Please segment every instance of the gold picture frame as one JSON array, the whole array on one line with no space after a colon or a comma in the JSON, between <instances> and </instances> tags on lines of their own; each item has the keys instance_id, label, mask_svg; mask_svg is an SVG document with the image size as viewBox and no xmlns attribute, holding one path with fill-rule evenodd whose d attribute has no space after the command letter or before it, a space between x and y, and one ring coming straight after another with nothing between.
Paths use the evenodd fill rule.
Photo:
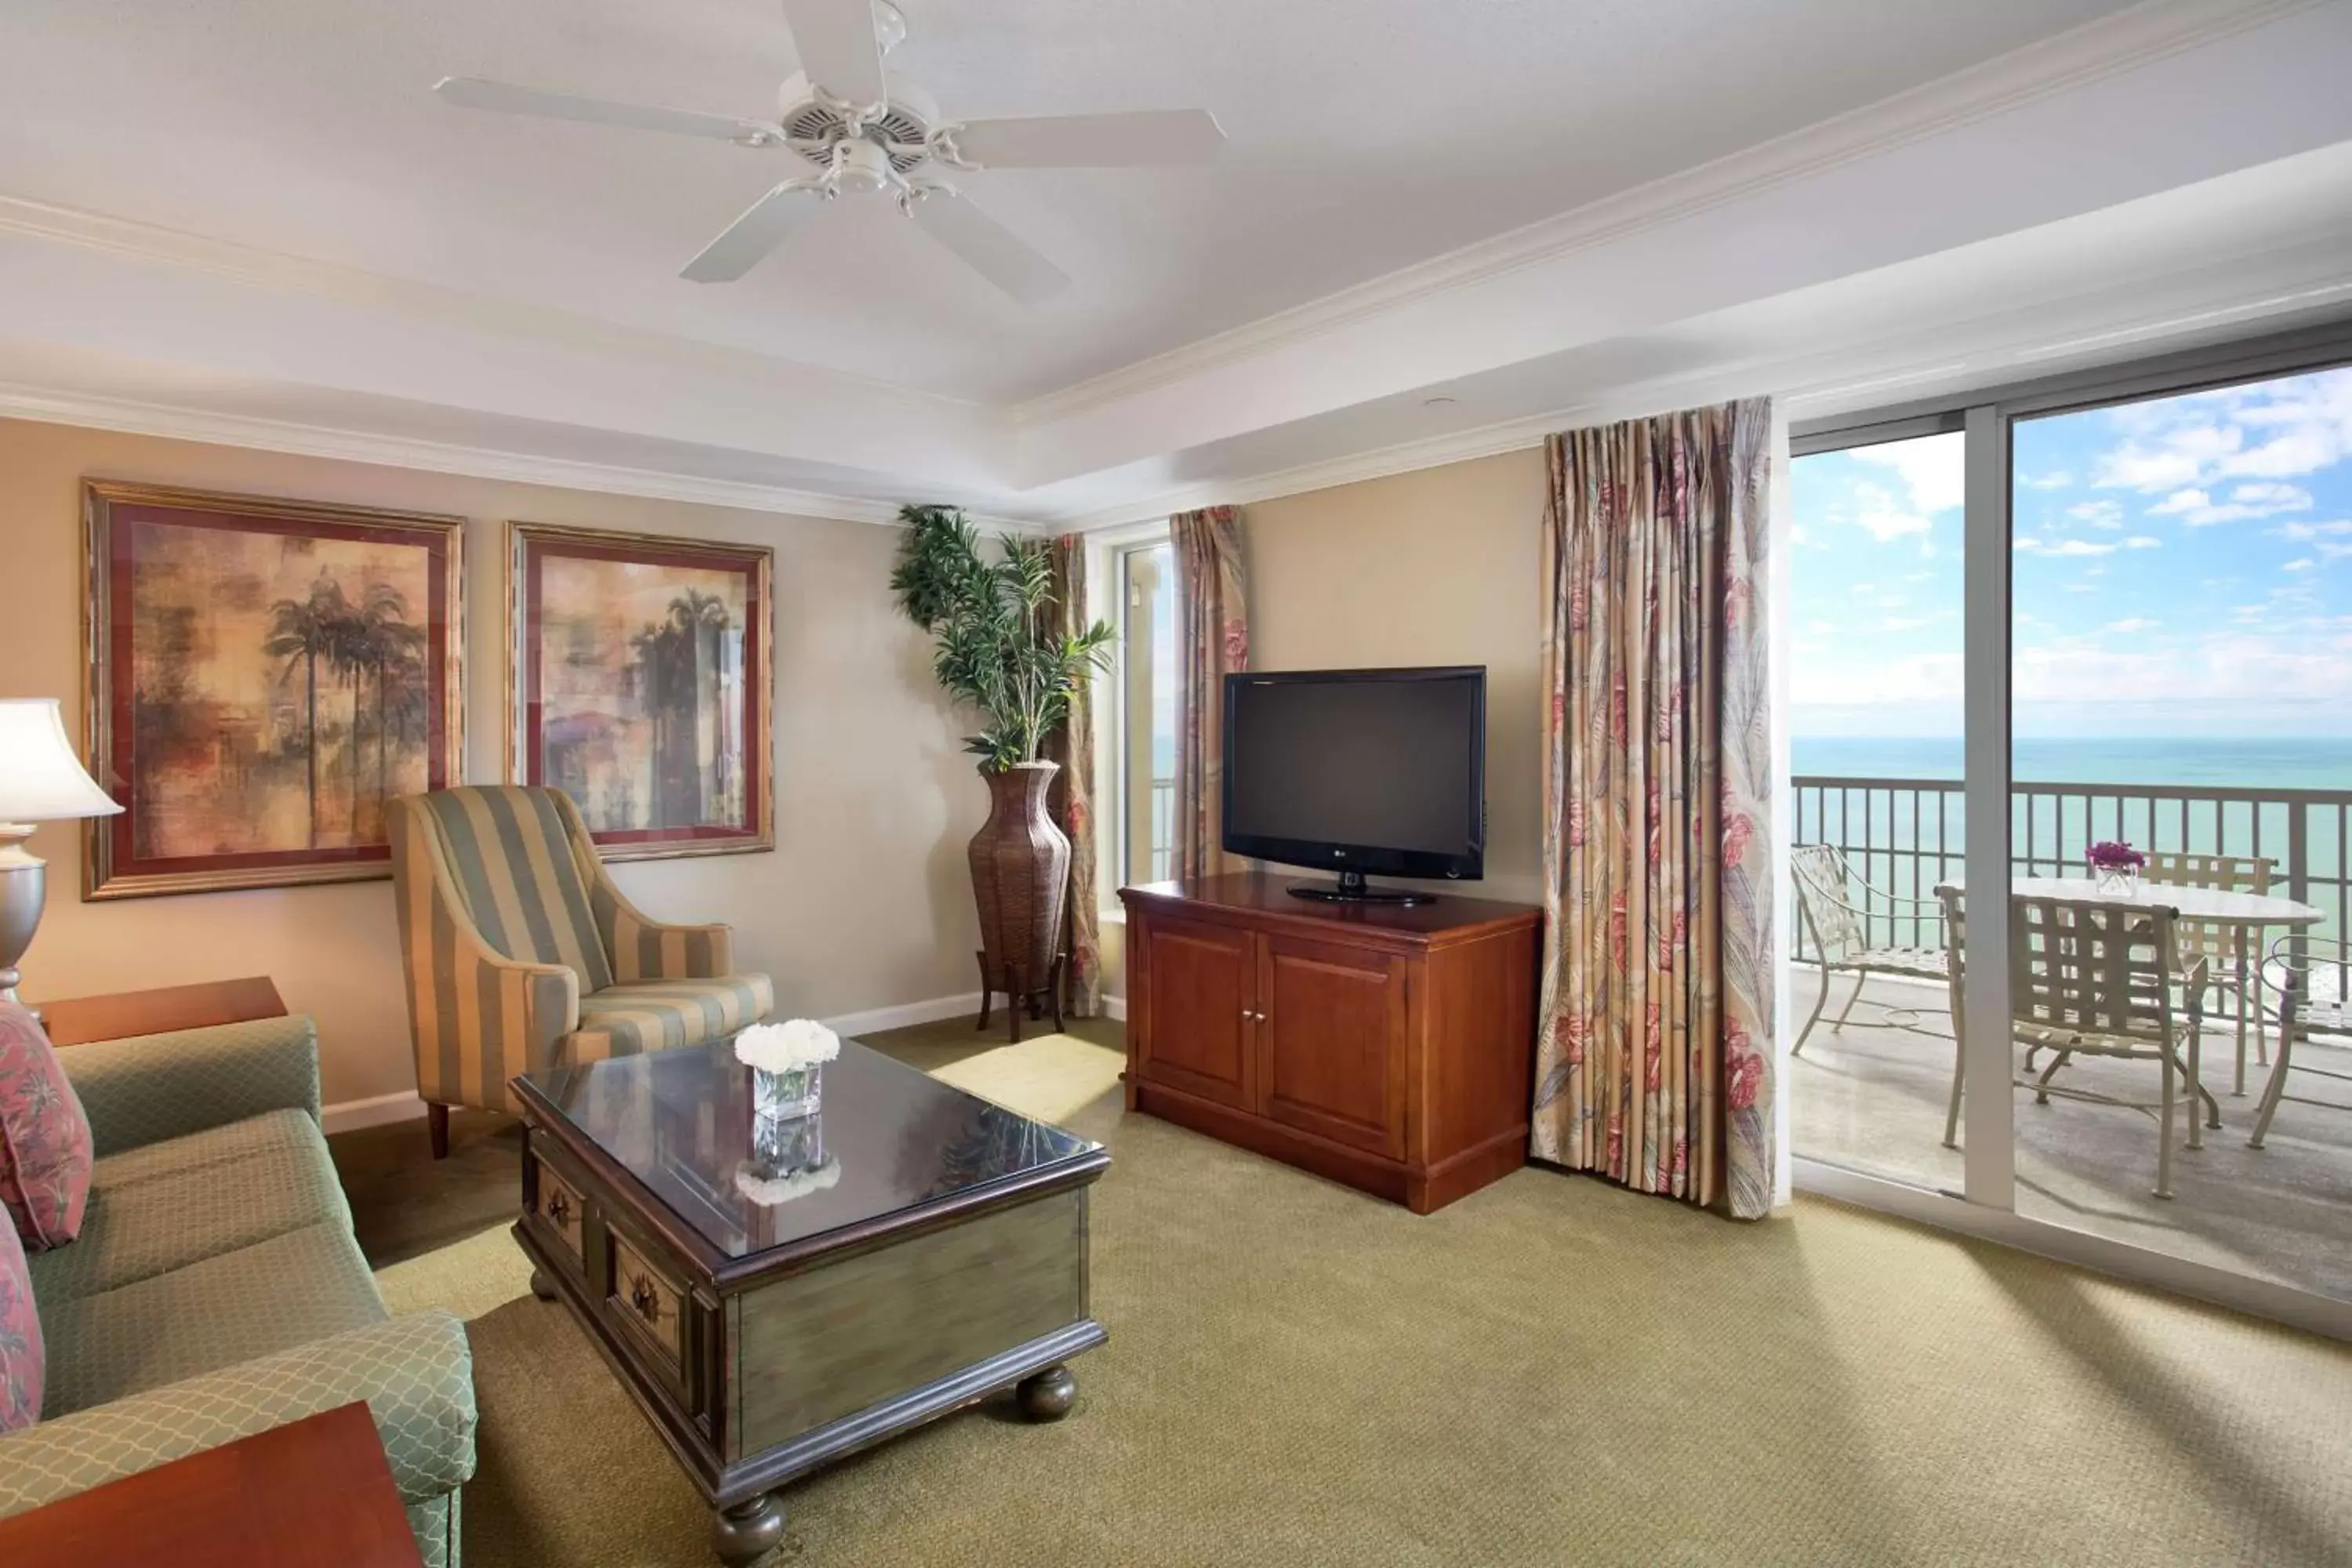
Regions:
<instances>
[{"instance_id":1,"label":"gold picture frame","mask_svg":"<svg viewBox=\"0 0 2352 1568\"><path fill-rule=\"evenodd\" d=\"M383 810L393 794L452 785L462 778L464 687L463 519L450 516L87 479L84 484L85 760L89 772L126 810L85 823L83 898L92 900L388 879L392 875ZM336 763L345 775L340 798L330 794Z\"/></svg>"},{"instance_id":2,"label":"gold picture frame","mask_svg":"<svg viewBox=\"0 0 2352 1568\"><path fill-rule=\"evenodd\" d=\"M506 563L508 616L504 775L509 782L560 787L579 805L604 859L627 860L761 852L773 849L773 548L529 522L509 522ZM550 636L561 636L562 658L549 659Z\"/></svg>"}]
</instances>

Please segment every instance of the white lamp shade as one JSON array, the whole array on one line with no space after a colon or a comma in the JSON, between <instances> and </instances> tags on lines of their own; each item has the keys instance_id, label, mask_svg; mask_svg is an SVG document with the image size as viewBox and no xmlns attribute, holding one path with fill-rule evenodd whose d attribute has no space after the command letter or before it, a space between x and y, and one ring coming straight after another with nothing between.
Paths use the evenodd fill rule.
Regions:
<instances>
[{"instance_id":1,"label":"white lamp shade","mask_svg":"<svg viewBox=\"0 0 2352 1568\"><path fill-rule=\"evenodd\" d=\"M90 778L78 760L63 725L58 701L53 699L0 700L0 822L25 822L110 816L124 809Z\"/></svg>"}]
</instances>

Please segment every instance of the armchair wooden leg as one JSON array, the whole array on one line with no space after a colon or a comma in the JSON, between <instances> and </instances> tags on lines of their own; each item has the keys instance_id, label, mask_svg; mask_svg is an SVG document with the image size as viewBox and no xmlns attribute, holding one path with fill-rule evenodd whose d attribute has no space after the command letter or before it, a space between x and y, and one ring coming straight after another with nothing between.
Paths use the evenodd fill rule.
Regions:
<instances>
[{"instance_id":1,"label":"armchair wooden leg","mask_svg":"<svg viewBox=\"0 0 2352 1568\"><path fill-rule=\"evenodd\" d=\"M985 951L975 954L982 979L982 1006L975 1031L985 1033L989 1026L992 1011L992 982L988 964Z\"/></svg>"},{"instance_id":2,"label":"armchair wooden leg","mask_svg":"<svg viewBox=\"0 0 2352 1568\"><path fill-rule=\"evenodd\" d=\"M436 1102L427 1102L428 1128L433 1158L436 1160L446 1159L449 1149L449 1106Z\"/></svg>"}]
</instances>

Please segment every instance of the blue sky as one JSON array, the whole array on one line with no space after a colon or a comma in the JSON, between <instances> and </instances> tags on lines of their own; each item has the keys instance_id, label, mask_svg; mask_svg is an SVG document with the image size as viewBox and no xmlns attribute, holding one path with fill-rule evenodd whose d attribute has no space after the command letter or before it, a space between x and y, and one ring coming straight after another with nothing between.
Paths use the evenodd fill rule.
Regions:
<instances>
[{"instance_id":1,"label":"blue sky","mask_svg":"<svg viewBox=\"0 0 2352 1568\"><path fill-rule=\"evenodd\" d=\"M2352 735L2352 368L2020 422L2013 456L2013 732L2024 736ZM1960 732L1962 438L1956 433L1796 459L1790 593L1795 735L1951 736Z\"/></svg>"}]
</instances>

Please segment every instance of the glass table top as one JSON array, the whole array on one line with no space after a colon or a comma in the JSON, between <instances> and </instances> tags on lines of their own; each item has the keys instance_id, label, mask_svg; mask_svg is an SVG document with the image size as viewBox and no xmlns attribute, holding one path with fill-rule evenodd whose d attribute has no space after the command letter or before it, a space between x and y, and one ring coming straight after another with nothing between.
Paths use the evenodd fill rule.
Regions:
<instances>
[{"instance_id":1,"label":"glass table top","mask_svg":"<svg viewBox=\"0 0 2352 1568\"><path fill-rule=\"evenodd\" d=\"M726 1258L738 1258L924 1205L1095 1152L1100 1146L964 1092L851 1040L843 1041L840 1057L824 1067L821 1112L799 1122L759 1123L753 1117L751 1071L734 1058L730 1038L702 1047L660 1051L532 1073L524 1081L574 1128L635 1178Z\"/></svg>"}]
</instances>

